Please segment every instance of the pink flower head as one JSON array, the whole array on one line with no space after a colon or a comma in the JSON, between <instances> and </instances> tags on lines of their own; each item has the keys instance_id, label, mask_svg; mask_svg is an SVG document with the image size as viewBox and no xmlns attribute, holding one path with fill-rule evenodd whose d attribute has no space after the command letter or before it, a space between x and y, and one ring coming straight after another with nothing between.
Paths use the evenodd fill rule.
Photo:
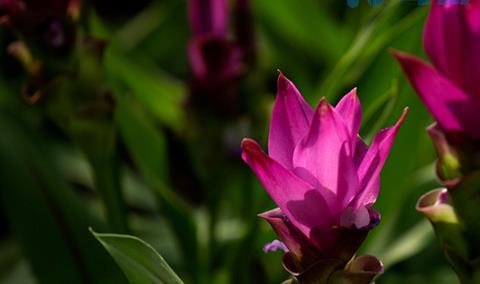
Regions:
<instances>
[{"instance_id":1,"label":"pink flower head","mask_svg":"<svg viewBox=\"0 0 480 284\"><path fill-rule=\"evenodd\" d=\"M393 127L385 129L376 134L369 148L358 135L361 122L361 107L355 89L343 97L341 101L334 107L323 98L315 110L308 105L292 82L280 73L278 80L278 92L271 120L267 156L255 141L247 138L242 141L243 159L255 173L270 196L279 208L261 214L272 226L298 262L310 262L319 257L338 258L348 261L353 255L370 228L379 223L379 215L371 208L378 196L380 185L380 173L398 130L407 113L406 108L400 119Z\"/></svg>"},{"instance_id":2,"label":"pink flower head","mask_svg":"<svg viewBox=\"0 0 480 284\"><path fill-rule=\"evenodd\" d=\"M188 57L193 77L191 84L192 97L198 97L202 101L209 101L217 106L215 110L225 109L228 113L234 113L236 108L235 97L235 83L245 72L249 64L253 63L254 53L254 39L250 0L236 0L232 15L233 19L231 26L229 9L227 0L189 0L188 13L192 35L187 47Z\"/></svg>"},{"instance_id":3,"label":"pink flower head","mask_svg":"<svg viewBox=\"0 0 480 284\"><path fill-rule=\"evenodd\" d=\"M224 37L228 34L229 18L228 8L226 0L189 0L188 10L191 29L194 35L211 34L215 34Z\"/></svg>"},{"instance_id":4,"label":"pink flower head","mask_svg":"<svg viewBox=\"0 0 480 284\"><path fill-rule=\"evenodd\" d=\"M453 132L461 132L475 139L480 139L480 87L480 82L477 71L480 64L480 0L461 1L457 0L434 0L424 29L424 47L434 66L432 66L413 56L399 52L393 52L394 57L398 60L411 83L430 112L443 130Z\"/></svg>"}]
</instances>

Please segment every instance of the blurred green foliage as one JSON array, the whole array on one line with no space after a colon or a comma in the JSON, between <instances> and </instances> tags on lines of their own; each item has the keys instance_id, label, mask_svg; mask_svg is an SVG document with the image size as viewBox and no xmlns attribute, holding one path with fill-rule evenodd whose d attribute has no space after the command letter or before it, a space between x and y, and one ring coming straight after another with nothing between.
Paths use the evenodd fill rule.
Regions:
<instances>
[{"instance_id":1,"label":"blurred green foliage","mask_svg":"<svg viewBox=\"0 0 480 284\"><path fill-rule=\"evenodd\" d=\"M257 42L257 62L238 83L238 101L247 108L242 114L226 118L192 104L187 90L191 77L186 57L186 45L190 36L187 24L185 0L151 0L117 7L109 12L87 1L81 32L107 41L102 60L96 63L85 56L78 66L86 79L72 83L60 83L55 96L46 95L34 105L26 103L20 94L27 77L20 65L5 50L14 37L7 29L0 30L1 55L0 104L0 283L126 283L127 279L113 260L89 232L89 227L100 233L131 233L152 244L186 283L279 283L289 276L281 269L281 253L262 254L262 245L276 237L269 226L257 218L257 214L274 206L253 175L239 158L239 143L244 136L253 137L265 145L271 108L274 99L277 68L288 76L312 105L325 96L334 104L342 94L357 86L364 113L362 136L370 139L375 131L393 123L405 105L410 107L410 114L401 129L382 174L382 188L376 207L382 215L382 224L371 232L360 253L377 255L385 261L386 271L376 283L455 283L456 278L443 259L430 227L414 209L417 198L423 193L438 186L433 167L435 156L425 129L432 121L388 53L390 46L423 56L421 38L423 24L428 8L409 1L392 0L373 8L365 2L355 9L348 8L344 1L332 0L270 1L252 0ZM108 98L92 104L75 98L92 96L88 87L92 82L106 89Z\"/></svg>"}]
</instances>

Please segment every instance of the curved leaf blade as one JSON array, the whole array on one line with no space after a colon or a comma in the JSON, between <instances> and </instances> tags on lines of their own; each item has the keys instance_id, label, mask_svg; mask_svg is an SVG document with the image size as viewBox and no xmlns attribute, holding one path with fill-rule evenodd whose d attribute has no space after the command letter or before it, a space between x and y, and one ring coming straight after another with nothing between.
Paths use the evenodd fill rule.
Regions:
<instances>
[{"instance_id":1,"label":"curved leaf blade","mask_svg":"<svg viewBox=\"0 0 480 284\"><path fill-rule=\"evenodd\" d=\"M96 233L91 229L92 233L107 250L122 269L130 283L131 284L183 284L183 282L177 275L160 254L149 244L138 238L133 236L116 234L104 234Z\"/></svg>"}]
</instances>

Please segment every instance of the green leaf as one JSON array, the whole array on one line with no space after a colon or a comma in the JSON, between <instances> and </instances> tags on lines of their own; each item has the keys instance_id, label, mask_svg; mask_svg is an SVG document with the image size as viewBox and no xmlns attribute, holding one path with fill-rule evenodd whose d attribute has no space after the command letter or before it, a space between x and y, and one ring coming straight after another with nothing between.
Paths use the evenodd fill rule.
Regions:
<instances>
[{"instance_id":1,"label":"green leaf","mask_svg":"<svg viewBox=\"0 0 480 284\"><path fill-rule=\"evenodd\" d=\"M127 215L126 205L122 195L119 172L119 166L116 154L116 141L117 135L114 123L112 117L102 118L94 117L76 116L71 120L70 127L70 131L77 145L80 147L90 163L95 183L95 188L102 198L102 199L110 229L118 233L124 233L128 232Z\"/></svg>"},{"instance_id":2,"label":"green leaf","mask_svg":"<svg viewBox=\"0 0 480 284\"><path fill-rule=\"evenodd\" d=\"M364 139L369 145L375 134L382 128L386 127L385 123L389 117L391 117L393 111L398 101L399 90L399 86L398 80L394 79L389 90L388 90L373 101L369 106L365 112L364 117L364 129L368 129L368 133L364 137Z\"/></svg>"},{"instance_id":3,"label":"green leaf","mask_svg":"<svg viewBox=\"0 0 480 284\"><path fill-rule=\"evenodd\" d=\"M286 43L295 43L295 46L300 48L316 59L335 60L340 56L347 43L346 38L335 19L321 7L318 1L306 0L300 5L294 1L284 0L278 0L276 1L255 1L257 10L260 15L258 18L274 31L279 32L279 36L283 37Z\"/></svg>"},{"instance_id":4,"label":"green leaf","mask_svg":"<svg viewBox=\"0 0 480 284\"><path fill-rule=\"evenodd\" d=\"M184 122L184 116L183 105L187 90L183 83L178 81L157 69L151 68L147 65L141 65L131 60L125 55L119 52L114 51L114 47L106 50L104 66L113 89L115 90L114 95L118 96L125 93L134 97L160 121L164 124L173 128L178 129Z\"/></svg>"},{"instance_id":5,"label":"green leaf","mask_svg":"<svg viewBox=\"0 0 480 284\"><path fill-rule=\"evenodd\" d=\"M197 262L197 249L196 226L192 217L191 208L169 187L168 172L167 147L165 138L163 132L156 128L152 120L134 98L123 96L119 96L117 100L117 107L115 111L115 119L126 147L144 179L158 197L160 205L170 224L177 238L182 249L182 254L187 269L191 272L192 276L197 274L198 267Z\"/></svg>"},{"instance_id":6,"label":"green leaf","mask_svg":"<svg viewBox=\"0 0 480 284\"><path fill-rule=\"evenodd\" d=\"M394 23L388 22L398 14L402 7L400 0L386 2L380 13L371 15L371 21L366 22L359 31L349 50L345 52L331 71L318 87L316 93L317 101L322 97L326 97L333 101L337 99L342 89L349 85L357 82L361 75L365 73L366 69L371 66L374 59L378 57L393 40L401 37L405 31L420 23L425 18L426 9L419 8Z\"/></svg>"},{"instance_id":7,"label":"green leaf","mask_svg":"<svg viewBox=\"0 0 480 284\"><path fill-rule=\"evenodd\" d=\"M100 234L90 230L94 235L109 252L123 270L128 279L131 284L183 284L183 282L176 274L160 254L151 246L137 237L127 235L109 234Z\"/></svg>"},{"instance_id":8,"label":"green leaf","mask_svg":"<svg viewBox=\"0 0 480 284\"><path fill-rule=\"evenodd\" d=\"M431 242L433 238L433 231L429 222L425 220L420 222L414 226L408 231L389 244L389 246L384 251L379 253L378 257L382 260L386 268L390 267L395 264L405 260L411 257L427 247Z\"/></svg>"},{"instance_id":9,"label":"green leaf","mask_svg":"<svg viewBox=\"0 0 480 284\"><path fill-rule=\"evenodd\" d=\"M9 111L0 111L0 128L3 134L0 138L0 178L2 182L0 189L0 200L1 206L24 253L28 260L39 283L52 284L70 283L75 284L126 283L126 280L119 269L95 240L88 232L88 227L95 226L104 227L94 216L84 199L80 199L65 180L51 158L51 150L41 133L26 123L22 121L19 108Z\"/></svg>"}]
</instances>

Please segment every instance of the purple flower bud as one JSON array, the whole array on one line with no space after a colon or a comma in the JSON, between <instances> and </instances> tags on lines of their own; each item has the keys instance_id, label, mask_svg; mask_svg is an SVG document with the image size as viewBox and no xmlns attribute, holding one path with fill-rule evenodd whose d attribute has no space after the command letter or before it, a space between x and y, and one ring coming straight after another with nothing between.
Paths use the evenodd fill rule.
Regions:
<instances>
[{"instance_id":1,"label":"purple flower bud","mask_svg":"<svg viewBox=\"0 0 480 284\"><path fill-rule=\"evenodd\" d=\"M194 76L190 86L193 102L206 102L207 106L213 105L215 111L231 115L239 112L236 97L235 83L246 70L247 63L252 63L254 58L254 37L249 0L237 0L234 11L235 25L235 33L229 37L230 26L227 0L189 0L188 12L190 24L193 36L188 45L188 59Z\"/></svg>"},{"instance_id":2,"label":"purple flower bud","mask_svg":"<svg viewBox=\"0 0 480 284\"><path fill-rule=\"evenodd\" d=\"M229 21L227 4L225 0L190 0L188 9L191 29L194 35L213 34L223 37L226 37L228 30Z\"/></svg>"},{"instance_id":3,"label":"purple flower bud","mask_svg":"<svg viewBox=\"0 0 480 284\"><path fill-rule=\"evenodd\" d=\"M263 250L266 253L270 252L274 252L278 250L281 250L286 253L289 251L285 244L282 242L278 240L273 240L273 241L264 245Z\"/></svg>"}]
</instances>

